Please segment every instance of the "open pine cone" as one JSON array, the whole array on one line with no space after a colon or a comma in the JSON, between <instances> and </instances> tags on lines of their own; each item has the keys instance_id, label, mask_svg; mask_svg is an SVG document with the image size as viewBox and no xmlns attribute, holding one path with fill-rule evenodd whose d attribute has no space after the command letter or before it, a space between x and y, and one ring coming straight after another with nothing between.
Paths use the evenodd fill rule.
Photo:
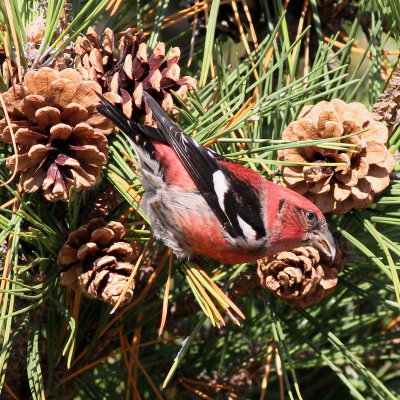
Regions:
<instances>
[{"instance_id":1,"label":"open pine cone","mask_svg":"<svg viewBox=\"0 0 400 400\"><path fill-rule=\"evenodd\" d=\"M143 33L133 34L129 32L122 36L116 50L114 32L107 28L104 32L101 42L93 28L89 28L86 36L79 36L75 43L75 67L82 75L84 79L93 80L99 83L105 91L110 91L121 96L123 112L130 118L134 112L138 116L144 116L144 123L148 125L154 125L151 111L145 103L142 94L144 90L150 93L159 103L165 111L173 115L175 112L172 108L174 101L170 91L176 92L181 98L185 98L187 90L196 86L196 80L188 76L181 78L179 65L180 51L178 47L171 48L167 56L164 43L158 43L154 48L149 58L148 51Z\"/></svg>"},{"instance_id":2,"label":"open pine cone","mask_svg":"<svg viewBox=\"0 0 400 400\"><path fill-rule=\"evenodd\" d=\"M320 253L314 248L310 246L296 248L290 251L285 251L257 261L258 265L257 272L261 281L261 285L266 289L273 292L276 296L285 301L292 306L304 307L318 302L329 295L333 292L337 283L337 276L343 269L343 263L340 250L337 247L337 253L334 261L321 259Z\"/></svg>"},{"instance_id":3,"label":"open pine cone","mask_svg":"<svg viewBox=\"0 0 400 400\"><path fill-rule=\"evenodd\" d=\"M66 269L61 274L61 284L72 287L82 292L89 297L98 299L108 303L115 304L123 290L133 269L131 262L137 258L141 250L141 246L136 242L127 242L122 240L125 235L125 229L121 223L114 221L106 222L100 218L92 219L88 224L70 233L67 241L61 249L59 253L57 262L60 268ZM128 303L132 298L135 285L133 280L120 305Z\"/></svg>"},{"instance_id":4,"label":"open pine cone","mask_svg":"<svg viewBox=\"0 0 400 400\"><path fill-rule=\"evenodd\" d=\"M42 68L37 71L28 71L22 84L15 85L2 95L10 118L18 150L17 172L24 172L21 181L24 192L32 193L42 188L45 198L50 201L69 200L69 189L75 184L78 191L93 186L102 166L105 164L108 151L107 135L113 131L113 125L97 111L96 106L99 100L94 91L101 92L100 86L96 82L82 81L81 75L73 69L68 69L58 72L50 68ZM0 122L0 140L9 144L13 143L11 133L4 117ZM7 158L7 166L12 172L16 165L16 155ZM108 97L112 102L113 97L110 93Z\"/></svg>"},{"instance_id":5,"label":"open pine cone","mask_svg":"<svg viewBox=\"0 0 400 400\"><path fill-rule=\"evenodd\" d=\"M282 150L278 152L279 160L296 163L341 163L345 165L337 166L322 166L318 165L298 166L281 166L282 177L289 187L311 200L324 212L331 212L335 214L343 214L354 208L366 208L371 204L375 196L383 191L390 183L389 175L395 165L394 156L387 150L388 128L380 122L374 120L373 114L368 111L364 105L356 102L347 104L338 98L330 102L322 101L313 106L306 106L302 109L298 119L290 123L282 135L282 139L296 141L316 140L326 138L339 137L364 130L366 131L359 134L336 142L356 144L356 147L350 147L348 151L330 149L313 146Z\"/></svg>"}]
</instances>

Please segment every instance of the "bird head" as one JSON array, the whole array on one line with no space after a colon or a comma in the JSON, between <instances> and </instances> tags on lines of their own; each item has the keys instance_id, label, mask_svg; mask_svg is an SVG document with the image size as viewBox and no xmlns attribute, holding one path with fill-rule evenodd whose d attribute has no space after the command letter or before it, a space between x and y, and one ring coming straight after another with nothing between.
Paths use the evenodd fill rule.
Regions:
<instances>
[{"instance_id":1,"label":"bird head","mask_svg":"<svg viewBox=\"0 0 400 400\"><path fill-rule=\"evenodd\" d=\"M275 209L269 215L270 220L269 225L271 228L269 241L269 245L277 252L303 245L310 245L316 248L333 260L336 254L336 247L334 239L328 228L326 220L321 211L310 201L290 189L279 187L278 196L271 196L269 202L269 209Z\"/></svg>"}]
</instances>

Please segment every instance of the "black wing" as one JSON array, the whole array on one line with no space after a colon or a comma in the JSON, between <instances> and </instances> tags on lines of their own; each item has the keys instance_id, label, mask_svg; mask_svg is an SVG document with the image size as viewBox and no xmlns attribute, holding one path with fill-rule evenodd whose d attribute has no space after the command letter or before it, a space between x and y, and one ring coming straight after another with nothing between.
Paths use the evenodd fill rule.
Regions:
<instances>
[{"instance_id":1,"label":"black wing","mask_svg":"<svg viewBox=\"0 0 400 400\"><path fill-rule=\"evenodd\" d=\"M160 106L148 93L144 92L143 95L153 114L166 141L174 150L197 186L199 191L205 199L213 212L231 237L248 239L254 234L253 240L265 236L265 230L261 215L261 206L256 192L250 185L236 177L218 161L219 155L202 146L184 132L171 120Z\"/></svg>"},{"instance_id":2,"label":"black wing","mask_svg":"<svg viewBox=\"0 0 400 400\"><path fill-rule=\"evenodd\" d=\"M120 110L116 107L103 96L96 92L101 101L101 104L97 106L99 112L110 120L123 132L138 146L146 151L152 159L155 159L155 150L151 142L148 137L161 141L166 142L163 134L158 129L140 124L129 118Z\"/></svg>"}]
</instances>

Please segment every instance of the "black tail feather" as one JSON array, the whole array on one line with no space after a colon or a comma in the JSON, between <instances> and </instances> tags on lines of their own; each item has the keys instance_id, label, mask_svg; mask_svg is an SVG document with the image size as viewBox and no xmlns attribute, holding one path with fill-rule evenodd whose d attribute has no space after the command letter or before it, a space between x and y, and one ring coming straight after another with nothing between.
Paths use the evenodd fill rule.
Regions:
<instances>
[{"instance_id":1,"label":"black tail feather","mask_svg":"<svg viewBox=\"0 0 400 400\"><path fill-rule=\"evenodd\" d=\"M157 123L159 123L162 117L166 119L166 121L170 121L170 118L162 108L157 102L151 95L144 91L143 92L143 96L146 102L152 111L155 119Z\"/></svg>"},{"instance_id":2,"label":"black tail feather","mask_svg":"<svg viewBox=\"0 0 400 400\"><path fill-rule=\"evenodd\" d=\"M135 124L133 121L129 120L127 116L114 105L103 96L96 92L97 96L101 99L101 104L97 106L97 110L103 115L110 120L122 131L131 137L133 129L138 130L134 125Z\"/></svg>"},{"instance_id":3,"label":"black tail feather","mask_svg":"<svg viewBox=\"0 0 400 400\"><path fill-rule=\"evenodd\" d=\"M96 92L97 96L101 99L101 104L97 106L98 111L107 118L113 122L116 126L136 143L138 142L138 135L149 137L163 142L166 142L164 134L158 129L151 127L138 123L131 119L130 119L120 110L103 96Z\"/></svg>"}]
</instances>

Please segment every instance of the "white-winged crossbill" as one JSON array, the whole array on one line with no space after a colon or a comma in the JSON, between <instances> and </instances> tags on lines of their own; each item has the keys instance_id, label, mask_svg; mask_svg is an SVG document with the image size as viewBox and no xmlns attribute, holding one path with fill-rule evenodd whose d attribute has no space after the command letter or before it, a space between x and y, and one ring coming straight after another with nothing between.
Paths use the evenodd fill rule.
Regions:
<instances>
[{"instance_id":1,"label":"white-winged crossbill","mask_svg":"<svg viewBox=\"0 0 400 400\"><path fill-rule=\"evenodd\" d=\"M143 95L157 122L159 128L151 128L126 117L119 109L102 97L98 110L109 119L131 139L141 162L140 176L145 192L141 205L150 218L154 237L163 241L179 257L187 257L194 253L202 254L224 263L232 264L249 262L308 243L315 246L333 259L335 255L335 243L322 213L314 204L294 191L280 186L268 180L258 173L248 169L202 146L180 129L165 113L155 100L144 91Z\"/></svg>"}]
</instances>

